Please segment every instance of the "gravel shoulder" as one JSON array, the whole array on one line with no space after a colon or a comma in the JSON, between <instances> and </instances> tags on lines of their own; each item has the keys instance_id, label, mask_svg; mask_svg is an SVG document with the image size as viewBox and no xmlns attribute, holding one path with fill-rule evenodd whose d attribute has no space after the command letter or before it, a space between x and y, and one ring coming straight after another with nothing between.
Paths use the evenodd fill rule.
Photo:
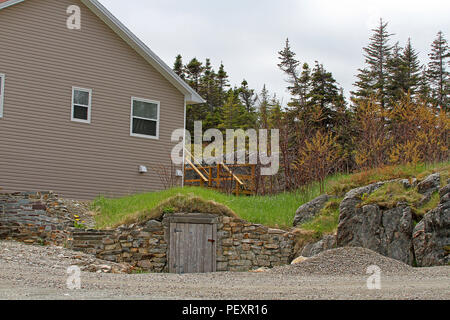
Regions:
<instances>
[{"instance_id":1,"label":"gravel shoulder","mask_svg":"<svg viewBox=\"0 0 450 320\"><path fill-rule=\"evenodd\" d=\"M359 255L349 251L331 253L327 252L304 265L280 267L269 272L255 273L235 273L187 274L182 275L170 274L124 274L81 272L81 290L68 290L66 284L68 266L76 264L81 255L62 248L52 247L31 246L13 242L0 241L0 299L203 299L240 299L244 300L267 299L443 299L450 300L450 267L440 267L415 269L394 263L385 257L380 258L363 249L359 250ZM358 261L362 261L369 256L373 257L367 263L379 263L381 270L381 290L368 290L366 284L369 275L355 271L365 269ZM352 261L346 266L340 266L337 258L341 254ZM360 265L349 272L341 272L352 265ZM389 268L392 263L394 269L383 274L383 268ZM338 266L334 271L329 265ZM323 261L331 261L326 266Z\"/></svg>"}]
</instances>

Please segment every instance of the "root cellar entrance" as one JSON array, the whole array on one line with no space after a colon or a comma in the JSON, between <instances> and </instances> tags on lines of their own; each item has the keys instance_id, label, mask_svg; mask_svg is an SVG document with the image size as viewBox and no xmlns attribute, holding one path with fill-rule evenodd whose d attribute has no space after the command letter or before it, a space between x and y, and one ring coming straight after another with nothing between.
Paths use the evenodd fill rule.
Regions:
<instances>
[{"instance_id":1,"label":"root cellar entrance","mask_svg":"<svg viewBox=\"0 0 450 320\"><path fill-rule=\"evenodd\" d=\"M208 215L184 216L173 215L169 217L169 245L168 264L170 273L197 273L216 272L216 267L217 219Z\"/></svg>"}]
</instances>

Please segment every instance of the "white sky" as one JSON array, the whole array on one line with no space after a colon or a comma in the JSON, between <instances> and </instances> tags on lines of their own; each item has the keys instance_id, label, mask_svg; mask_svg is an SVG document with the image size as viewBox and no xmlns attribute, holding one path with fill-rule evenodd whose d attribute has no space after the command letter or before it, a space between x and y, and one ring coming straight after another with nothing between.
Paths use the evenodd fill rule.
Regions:
<instances>
[{"instance_id":1,"label":"white sky","mask_svg":"<svg viewBox=\"0 0 450 320\"><path fill-rule=\"evenodd\" d=\"M431 44L439 30L443 31L446 38L450 43L450 1L446 0L291 0L184 0L99 0L107 8L172 68L176 54L182 55L186 64L193 56L202 61L210 57L216 72L222 60L230 77L230 85L239 85L244 78L249 82L249 86L259 92L265 83L271 93L275 93L286 102L289 100L283 73L277 68L278 52L283 48L286 37L290 39L292 48L301 62L308 62L312 67L317 59L326 69L331 72L347 94L352 88L358 68L363 66L364 61L362 48L368 44L372 28L377 25L380 17L389 22L388 31L395 34L392 39L392 43L399 41L403 47L409 36L418 52L422 63L427 63Z\"/></svg>"}]
</instances>

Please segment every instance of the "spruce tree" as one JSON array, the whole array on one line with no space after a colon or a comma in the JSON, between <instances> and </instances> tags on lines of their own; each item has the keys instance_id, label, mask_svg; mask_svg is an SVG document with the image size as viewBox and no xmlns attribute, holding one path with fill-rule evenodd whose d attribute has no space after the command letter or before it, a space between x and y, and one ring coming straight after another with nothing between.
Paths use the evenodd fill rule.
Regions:
<instances>
[{"instance_id":1,"label":"spruce tree","mask_svg":"<svg viewBox=\"0 0 450 320\"><path fill-rule=\"evenodd\" d=\"M323 66L316 61L315 66L311 75L311 89L308 94L309 100L309 105L319 105L324 112L328 113L328 110L334 109L334 104L337 100L339 95L339 90L336 84L336 81L333 77L332 73L326 71Z\"/></svg>"},{"instance_id":2,"label":"spruce tree","mask_svg":"<svg viewBox=\"0 0 450 320\"><path fill-rule=\"evenodd\" d=\"M307 104L307 98L311 90L311 82L312 78L311 73L312 72L308 64L304 63L302 67L302 71L301 72L300 77L298 80L299 98L300 96L299 105L302 106L306 106Z\"/></svg>"},{"instance_id":3,"label":"spruce tree","mask_svg":"<svg viewBox=\"0 0 450 320\"><path fill-rule=\"evenodd\" d=\"M439 31L436 38L432 44L431 48L431 52L429 55L430 61L428 64L427 75L427 79L431 87L431 93L433 104L436 108L449 110L449 93L450 89L449 80L449 73L446 69L450 55L449 47L443 33Z\"/></svg>"},{"instance_id":4,"label":"spruce tree","mask_svg":"<svg viewBox=\"0 0 450 320\"><path fill-rule=\"evenodd\" d=\"M248 113L253 113L254 111L254 107L256 100L255 94L254 90L249 88L248 86L248 82L244 79L241 84L241 86L239 89L239 96L245 106Z\"/></svg>"},{"instance_id":5,"label":"spruce tree","mask_svg":"<svg viewBox=\"0 0 450 320\"><path fill-rule=\"evenodd\" d=\"M269 101L269 93L267 89L265 83L263 87L263 88L258 98L258 115L259 127L264 129L268 129L269 127L270 102Z\"/></svg>"},{"instance_id":6,"label":"spruce tree","mask_svg":"<svg viewBox=\"0 0 450 320\"><path fill-rule=\"evenodd\" d=\"M202 63L195 58L193 58L186 67L187 78L188 82L194 90L198 91L199 87L200 81L201 76L204 69Z\"/></svg>"},{"instance_id":7,"label":"spruce tree","mask_svg":"<svg viewBox=\"0 0 450 320\"><path fill-rule=\"evenodd\" d=\"M375 33L370 37L370 42L367 47L363 48L364 52L365 62L367 66L363 69L359 69L358 81L354 84L359 90L352 92L353 96L357 99L365 98L373 95L377 96L380 103L384 109L387 105L387 97L386 90L389 73L388 63L393 47L389 45L389 39L393 34L388 33L387 29L388 23L383 22L380 18L380 24L378 28L371 30Z\"/></svg>"},{"instance_id":8,"label":"spruce tree","mask_svg":"<svg viewBox=\"0 0 450 320\"><path fill-rule=\"evenodd\" d=\"M184 68L182 60L182 57L179 53L176 57L176 58L173 69L174 71L180 78L185 79L185 75Z\"/></svg>"},{"instance_id":9,"label":"spruce tree","mask_svg":"<svg viewBox=\"0 0 450 320\"><path fill-rule=\"evenodd\" d=\"M225 102L222 108L221 115L221 121L218 127L223 130L230 129L237 129L239 128L247 130L248 126L245 107L244 106L239 99L236 90L230 89L227 93Z\"/></svg>"},{"instance_id":10,"label":"spruce tree","mask_svg":"<svg viewBox=\"0 0 450 320\"><path fill-rule=\"evenodd\" d=\"M388 72L388 77L386 83L386 97L388 102L392 105L397 101L402 98L405 93L406 81L406 66L403 60L401 51L403 50L399 45L398 41L393 47L393 51L391 56L387 62Z\"/></svg>"},{"instance_id":11,"label":"spruce tree","mask_svg":"<svg viewBox=\"0 0 450 320\"><path fill-rule=\"evenodd\" d=\"M419 89L420 84L422 67L421 66L418 58L418 54L412 46L410 37L409 37L406 45L401 56L402 61L405 69L405 80L403 88L404 92L408 92L412 95L415 95Z\"/></svg>"},{"instance_id":12,"label":"spruce tree","mask_svg":"<svg viewBox=\"0 0 450 320\"><path fill-rule=\"evenodd\" d=\"M225 102L226 95L225 94L226 88L229 87L229 83L227 71L226 73L223 63L222 62L217 73L217 82L219 98L221 105Z\"/></svg>"},{"instance_id":13,"label":"spruce tree","mask_svg":"<svg viewBox=\"0 0 450 320\"><path fill-rule=\"evenodd\" d=\"M424 67L420 76L420 78L418 88L418 96L421 101L426 103L427 104L431 103L431 91L430 84L428 80L427 72L428 70Z\"/></svg>"},{"instance_id":14,"label":"spruce tree","mask_svg":"<svg viewBox=\"0 0 450 320\"><path fill-rule=\"evenodd\" d=\"M287 38L284 49L278 52L280 62L278 66L287 76L286 82L288 83L288 90L292 96L292 100L289 104L294 107L305 107L306 98L304 93L300 85L300 79L298 67L299 67L300 63L296 58L296 54L291 49L289 40Z\"/></svg>"},{"instance_id":15,"label":"spruce tree","mask_svg":"<svg viewBox=\"0 0 450 320\"><path fill-rule=\"evenodd\" d=\"M375 95L374 86L375 80L376 79L372 77L372 73L366 68L358 69L359 73L355 76L359 79L353 85L359 89L351 92L352 99L355 103L355 106L357 106L359 100L366 100Z\"/></svg>"},{"instance_id":16,"label":"spruce tree","mask_svg":"<svg viewBox=\"0 0 450 320\"><path fill-rule=\"evenodd\" d=\"M199 94L205 99L208 106L210 112L214 111L216 105L215 96L215 85L216 75L212 67L210 59L207 58L203 70L203 74L200 80Z\"/></svg>"}]
</instances>

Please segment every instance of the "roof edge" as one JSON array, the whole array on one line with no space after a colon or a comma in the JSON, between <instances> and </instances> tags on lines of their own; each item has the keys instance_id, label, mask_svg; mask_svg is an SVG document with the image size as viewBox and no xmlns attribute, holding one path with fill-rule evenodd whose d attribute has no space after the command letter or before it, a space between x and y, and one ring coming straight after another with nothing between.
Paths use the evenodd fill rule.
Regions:
<instances>
[{"instance_id":1,"label":"roof edge","mask_svg":"<svg viewBox=\"0 0 450 320\"><path fill-rule=\"evenodd\" d=\"M161 59L135 35L106 8L98 0L80 0L85 5L105 23L120 37L147 61L151 65L184 95L187 104L199 104L207 102L182 79ZM0 10L24 1L26 0L7 0L6 2L0 3Z\"/></svg>"},{"instance_id":2,"label":"roof edge","mask_svg":"<svg viewBox=\"0 0 450 320\"><path fill-rule=\"evenodd\" d=\"M206 101L182 79L161 59L146 45L135 35L107 9L98 0L81 0L87 7L111 28L117 34L145 59L150 64L180 91L185 95L185 99L188 104L196 104L205 103Z\"/></svg>"},{"instance_id":3,"label":"roof edge","mask_svg":"<svg viewBox=\"0 0 450 320\"><path fill-rule=\"evenodd\" d=\"M23 0L11 0L1 3L0 4L0 10L5 8L19 3L25 1Z\"/></svg>"}]
</instances>

